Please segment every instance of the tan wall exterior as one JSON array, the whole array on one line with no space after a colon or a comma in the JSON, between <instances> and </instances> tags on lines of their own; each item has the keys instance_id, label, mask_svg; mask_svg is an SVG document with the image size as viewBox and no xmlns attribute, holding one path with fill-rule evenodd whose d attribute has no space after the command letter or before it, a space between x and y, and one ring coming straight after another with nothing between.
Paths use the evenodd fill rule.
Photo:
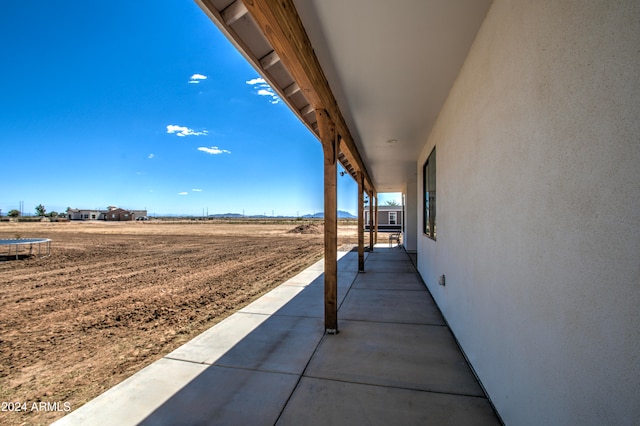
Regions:
<instances>
[{"instance_id":1,"label":"tan wall exterior","mask_svg":"<svg viewBox=\"0 0 640 426\"><path fill-rule=\"evenodd\" d=\"M640 414L640 4L637 0L617 1L573 0L495 0L417 163L418 174L432 147L437 146L437 242L426 238L418 228L418 268L505 423L516 425L637 424ZM417 218L422 217L422 184L418 183ZM438 286L439 275L446 274L446 286Z\"/></svg>"},{"instance_id":2,"label":"tan wall exterior","mask_svg":"<svg viewBox=\"0 0 640 426\"><path fill-rule=\"evenodd\" d=\"M69 217L70 220L98 220L103 218L101 211L97 210L80 210L76 212L70 212Z\"/></svg>"},{"instance_id":3,"label":"tan wall exterior","mask_svg":"<svg viewBox=\"0 0 640 426\"><path fill-rule=\"evenodd\" d=\"M124 210L120 209L116 209L104 213L104 220L109 221L129 221L134 220L134 216L131 212Z\"/></svg>"}]
</instances>

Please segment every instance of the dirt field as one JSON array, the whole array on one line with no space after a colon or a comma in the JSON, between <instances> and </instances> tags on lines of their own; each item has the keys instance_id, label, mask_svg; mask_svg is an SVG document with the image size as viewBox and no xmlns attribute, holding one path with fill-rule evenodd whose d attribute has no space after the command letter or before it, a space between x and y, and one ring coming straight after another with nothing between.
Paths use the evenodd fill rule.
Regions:
<instances>
[{"instance_id":1,"label":"dirt field","mask_svg":"<svg viewBox=\"0 0 640 426\"><path fill-rule=\"evenodd\" d=\"M3 403L0 419L2 425L47 424L81 405L192 338L322 257L322 233L289 233L297 224L239 224L192 222L178 223L139 222L121 223L94 222L78 223L4 223L0 224L0 238L39 237L52 239L52 254L46 258L22 257L18 260L6 259L4 247L0 247L0 398ZM343 226L340 232L340 243L354 243L355 226Z\"/></svg>"}]
</instances>

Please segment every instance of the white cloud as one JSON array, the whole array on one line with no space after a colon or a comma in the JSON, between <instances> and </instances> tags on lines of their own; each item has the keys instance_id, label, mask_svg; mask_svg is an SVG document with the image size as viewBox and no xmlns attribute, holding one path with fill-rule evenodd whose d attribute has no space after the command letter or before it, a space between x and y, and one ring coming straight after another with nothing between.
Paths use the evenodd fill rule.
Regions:
<instances>
[{"instance_id":1,"label":"white cloud","mask_svg":"<svg viewBox=\"0 0 640 426\"><path fill-rule=\"evenodd\" d=\"M274 104L278 104L281 100L280 98L271 87L263 78L256 78L246 81L246 84L250 85L257 89L257 94L261 96L266 96L270 98L270 103Z\"/></svg>"},{"instance_id":2,"label":"white cloud","mask_svg":"<svg viewBox=\"0 0 640 426\"><path fill-rule=\"evenodd\" d=\"M198 150L209 154L214 155L225 153L230 154L231 152L227 150L222 150L217 147L213 146L214 147L201 147L197 148Z\"/></svg>"},{"instance_id":3,"label":"white cloud","mask_svg":"<svg viewBox=\"0 0 640 426\"><path fill-rule=\"evenodd\" d=\"M188 195L188 192L181 192L176 195Z\"/></svg>"},{"instance_id":4,"label":"white cloud","mask_svg":"<svg viewBox=\"0 0 640 426\"><path fill-rule=\"evenodd\" d=\"M206 76L201 74L196 73L191 76L189 82L191 84L197 84L201 82L199 81L205 80L209 77Z\"/></svg>"},{"instance_id":5,"label":"white cloud","mask_svg":"<svg viewBox=\"0 0 640 426\"><path fill-rule=\"evenodd\" d=\"M245 82L250 85L262 84L266 84L266 81L262 78L255 78Z\"/></svg>"},{"instance_id":6,"label":"white cloud","mask_svg":"<svg viewBox=\"0 0 640 426\"><path fill-rule=\"evenodd\" d=\"M153 159L154 157L154 153L153 155L152 153L148 155L148 159Z\"/></svg>"},{"instance_id":7,"label":"white cloud","mask_svg":"<svg viewBox=\"0 0 640 426\"><path fill-rule=\"evenodd\" d=\"M192 192L203 192L203 190L201 189L192 189Z\"/></svg>"},{"instance_id":8,"label":"white cloud","mask_svg":"<svg viewBox=\"0 0 640 426\"><path fill-rule=\"evenodd\" d=\"M180 137L191 136L196 136L207 135L207 129L200 132L197 132L187 127L175 125L167 125L167 133L171 134L175 134Z\"/></svg>"}]
</instances>

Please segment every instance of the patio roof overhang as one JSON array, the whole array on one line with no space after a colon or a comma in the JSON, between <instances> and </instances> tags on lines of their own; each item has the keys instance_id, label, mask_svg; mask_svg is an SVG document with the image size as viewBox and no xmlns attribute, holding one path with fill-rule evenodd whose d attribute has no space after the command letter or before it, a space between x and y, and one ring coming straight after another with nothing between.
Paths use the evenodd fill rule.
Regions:
<instances>
[{"instance_id":1,"label":"patio roof overhang","mask_svg":"<svg viewBox=\"0 0 640 426\"><path fill-rule=\"evenodd\" d=\"M375 188L321 67L294 5L291 0L277 1L251 0L195 0L200 6L265 80L306 126L322 141L322 130L319 115L323 111L334 125L336 134L339 138L337 159L343 167L354 179L358 180L358 172L363 174L365 191L371 195L375 194Z\"/></svg>"},{"instance_id":2,"label":"patio roof overhang","mask_svg":"<svg viewBox=\"0 0 640 426\"><path fill-rule=\"evenodd\" d=\"M358 182L358 247L360 271L364 272L363 193L367 192L377 205L377 189L387 192L406 192L409 183L417 181L417 160L490 5L492 0L404 0L393 3L381 0L195 0L205 12L307 127L319 138L324 152L325 328L328 333L337 333L337 162Z\"/></svg>"},{"instance_id":3,"label":"patio roof overhang","mask_svg":"<svg viewBox=\"0 0 640 426\"><path fill-rule=\"evenodd\" d=\"M323 148L324 162L324 278L325 332L335 335L338 331L337 309L337 162L358 182L358 251L359 263L364 269L363 208L363 192L367 192L372 197L376 196L375 188L353 138L318 60L292 0L236 0L231 2L223 0L196 0L209 16L310 130L319 138Z\"/></svg>"},{"instance_id":4,"label":"patio roof overhang","mask_svg":"<svg viewBox=\"0 0 640 426\"><path fill-rule=\"evenodd\" d=\"M320 139L316 110L326 110L332 120L341 139L338 160L355 180L358 170L365 175L365 192L405 192L407 182L417 182L416 162L489 8L492 0L320 0L195 0L214 22L313 133Z\"/></svg>"}]
</instances>

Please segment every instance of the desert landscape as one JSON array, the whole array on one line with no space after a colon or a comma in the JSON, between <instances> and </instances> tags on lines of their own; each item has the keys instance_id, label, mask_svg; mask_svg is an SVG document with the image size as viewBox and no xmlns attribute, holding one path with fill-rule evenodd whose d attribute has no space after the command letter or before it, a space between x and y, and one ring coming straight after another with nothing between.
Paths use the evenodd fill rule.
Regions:
<instances>
[{"instance_id":1,"label":"desert landscape","mask_svg":"<svg viewBox=\"0 0 640 426\"><path fill-rule=\"evenodd\" d=\"M323 254L322 221L161 221L153 220L148 222L0 222L0 239L27 238L51 238L51 254L47 257L6 255L7 246L0 246L0 398L3 403L0 421L3 425L47 424L75 409L187 341L320 259ZM339 246L348 251L356 241L356 225L352 222L343 222L339 227Z\"/></svg>"}]
</instances>

